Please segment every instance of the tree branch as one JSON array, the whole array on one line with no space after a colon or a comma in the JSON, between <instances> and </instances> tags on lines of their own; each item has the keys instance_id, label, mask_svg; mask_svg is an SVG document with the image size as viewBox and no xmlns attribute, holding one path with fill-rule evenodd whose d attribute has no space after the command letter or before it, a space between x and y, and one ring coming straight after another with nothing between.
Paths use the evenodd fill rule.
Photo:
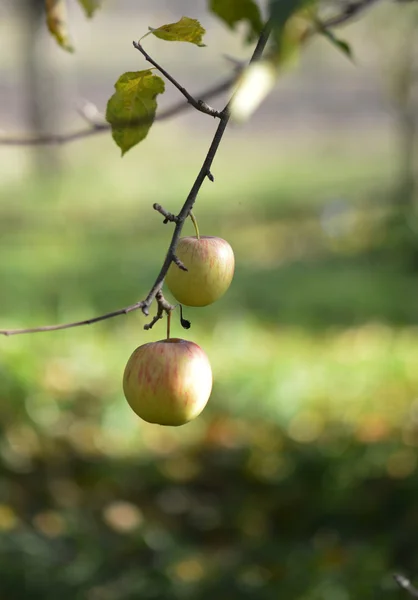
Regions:
<instances>
[{"instance_id":1,"label":"tree branch","mask_svg":"<svg viewBox=\"0 0 418 600\"><path fill-rule=\"evenodd\" d=\"M111 131L111 126L106 123L92 123L90 127L81 129L67 134L46 134L33 137L20 137L0 136L0 145L9 146L27 146L50 145L61 145L102 133ZM237 78L237 74L234 74L215 86L202 91L199 95L202 101L218 96L222 93L229 90ZM180 102L168 108L156 115L155 121L163 121L189 110L189 103ZM137 127L149 122L149 118L144 118L124 124L122 121L116 125L123 127Z\"/></svg>"},{"instance_id":2,"label":"tree branch","mask_svg":"<svg viewBox=\"0 0 418 600\"><path fill-rule=\"evenodd\" d=\"M175 219L175 227L166 257L158 275L146 299L124 308L90 319L65 324L12 330L0 330L0 334L8 336L13 335L61 330L91 324L108 319L140 309L145 315L149 315L149 307L157 296L158 309L156 317L151 321L152 325L163 315L162 302L163 297L161 290L165 276L171 264L176 259L175 251L184 223L193 207L201 187L207 176L212 181L211 167L230 118L229 101L220 115L220 121L205 159L193 185L179 213ZM250 63L260 59L267 44L272 25L268 23L262 32L252 56ZM166 217L167 211L163 212L155 208Z\"/></svg>"},{"instance_id":3,"label":"tree branch","mask_svg":"<svg viewBox=\"0 0 418 600\"><path fill-rule=\"evenodd\" d=\"M413 597L418 598L418 589L414 587L408 578L401 574L394 574L393 576L396 582L401 588L405 590Z\"/></svg>"},{"instance_id":4,"label":"tree branch","mask_svg":"<svg viewBox=\"0 0 418 600\"><path fill-rule=\"evenodd\" d=\"M180 92L188 100L186 101L197 110L214 117L220 118L221 113L207 105L203 100L197 100L182 86L162 67L152 59L139 42L134 41L133 46L140 51L147 61L149 62L167 78Z\"/></svg>"},{"instance_id":5,"label":"tree branch","mask_svg":"<svg viewBox=\"0 0 418 600\"><path fill-rule=\"evenodd\" d=\"M148 314L148 308L152 302L155 296L162 286L165 277L171 264L174 260L176 247L185 221L193 207L198 194L203 183L206 177L211 178L211 166L227 126L230 118L229 107L230 102L228 102L221 114L219 124L205 159L188 196L181 210L177 216L174 232L169 247L166 257L159 273L142 307L143 314ZM260 59L266 46L271 30L271 23L269 22L264 29L261 34L249 64Z\"/></svg>"},{"instance_id":6,"label":"tree branch","mask_svg":"<svg viewBox=\"0 0 418 600\"><path fill-rule=\"evenodd\" d=\"M0 330L0 334L7 336L21 334L61 330L91 324L108 319L140 309L145 315L149 315L149 307L157 296L158 310L156 316L146 328L151 326L162 316L164 311L162 302L166 302L163 297L161 290L164 279L172 262L176 262L175 250L185 221L193 207L201 187L206 177L213 182L213 177L210 169L229 121L230 116L229 109L230 101L220 113L212 114L203 108L203 104L195 99L145 53L139 44L134 43L135 47L180 90L187 99L189 103L202 112L219 117L220 121L206 157L186 200L178 215L172 215L159 206L153 207L164 216L167 221L175 222L175 227L165 260L146 299L121 309L93 318L64 324L22 329L6 330ZM23 139L0 138L0 145L19 145L60 144L89 136L102 131L110 130L109 124L102 125L93 125L93 128L64 135L54 135ZM379 0L363 0L355 4L348 4L342 13L321 23L321 27L326 28L334 27L344 23ZM272 25L269 21L261 34L251 59L250 63L260 59L267 44ZM202 98L214 96L229 88L236 78L236 76L201 94ZM188 104L181 103L157 115L156 120L163 120L183 111ZM408 591L412 595L418 598L418 592L407 579L399 575L394 577L399 585ZM147 122L143 120L133 124L133 126Z\"/></svg>"},{"instance_id":7,"label":"tree branch","mask_svg":"<svg viewBox=\"0 0 418 600\"><path fill-rule=\"evenodd\" d=\"M155 210L164 216L164 220L163 223L166 224L169 222L177 222L178 219L177 216L165 210L160 204L154 202L153 206L154 210Z\"/></svg>"},{"instance_id":8,"label":"tree branch","mask_svg":"<svg viewBox=\"0 0 418 600\"><path fill-rule=\"evenodd\" d=\"M163 318L165 312L168 316L176 307L167 302L161 290L156 294L157 309L157 313L153 318L150 323L146 324L144 327L145 330L150 330L159 320Z\"/></svg>"},{"instance_id":9,"label":"tree branch","mask_svg":"<svg viewBox=\"0 0 418 600\"><path fill-rule=\"evenodd\" d=\"M129 306L99 316L84 320L63 324L42 326L38 327L19 329L0 330L0 334L7 336L43 332L62 330L92 324L115 317L120 315L129 313L142 308L143 302L141 301Z\"/></svg>"}]
</instances>

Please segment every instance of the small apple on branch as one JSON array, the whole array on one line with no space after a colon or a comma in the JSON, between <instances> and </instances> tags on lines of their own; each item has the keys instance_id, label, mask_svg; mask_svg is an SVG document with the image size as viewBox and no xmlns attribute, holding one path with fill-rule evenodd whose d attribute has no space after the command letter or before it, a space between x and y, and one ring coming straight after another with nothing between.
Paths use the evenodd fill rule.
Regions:
<instances>
[{"instance_id":1,"label":"small apple on branch","mask_svg":"<svg viewBox=\"0 0 418 600\"><path fill-rule=\"evenodd\" d=\"M134 412L141 418L150 423L171 426L183 425L197 417L204 409L209 399L212 388L212 373L209 359L203 350L195 342L170 337L170 320L172 307L166 304L160 306L156 319L162 316L164 310L167 314L167 339L141 345L131 355L125 369L123 379L123 388L126 399ZM196 231L196 236L180 238L176 252L176 262L171 265L166 278L167 286L178 302L187 306L201 307L209 305L219 299L227 291L233 278L235 262L233 250L227 241L217 237L200 236L195 217L191 215Z\"/></svg>"}]
</instances>

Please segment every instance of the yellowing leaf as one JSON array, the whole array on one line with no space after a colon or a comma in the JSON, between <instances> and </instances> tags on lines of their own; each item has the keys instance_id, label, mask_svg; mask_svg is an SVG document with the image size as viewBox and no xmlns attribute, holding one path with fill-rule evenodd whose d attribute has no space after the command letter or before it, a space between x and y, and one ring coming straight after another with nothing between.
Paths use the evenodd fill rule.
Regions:
<instances>
[{"instance_id":1,"label":"yellowing leaf","mask_svg":"<svg viewBox=\"0 0 418 600\"><path fill-rule=\"evenodd\" d=\"M193 19L186 17L182 17L178 22L165 25L155 29L150 28L150 32L158 38L168 41L188 42L203 47L202 38L206 31L200 24L198 20Z\"/></svg>"},{"instance_id":2,"label":"yellowing leaf","mask_svg":"<svg viewBox=\"0 0 418 600\"><path fill-rule=\"evenodd\" d=\"M291 17L305 7L312 0L270 0L269 6L270 10L270 17L273 29L273 37L277 40L281 35L286 24Z\"/></svg>"},{"instance_id":3,"label":"yellowing leaf","mask_svg":"<svg viewBox=\"0 0 418 600\"><path fill-rule=\"evenodd\" d=\"M45 0L46 18L48 28L50 32L55 38L59 45L64 49L70 52L73 52L73 47L70 41L69 33L67 25L67 8L65 0Z\"/></svg>"},{"instance_id":4,"label":"yellowing leaf","mask_svg":"<svg viewBox=\"0 0 418 600\"><path fill-rule=\"evenodd\" d=\"M164 81L150 70L145 70L137 72L128 72L122 75L115 84L116 91L107 103L106 119L111 125L113 138L122 151L122 155L146 137L154 120L157 107L156 95L163 93L165 89Z\"/></svg>"},{"instance_id":5,"label":"yellowing leaf","mask_svg":"<svg viewBox=\"0 0 418 600\"><path fill-rule=\"evenodd\" d=\"M95 11L101 6L102 0L79 0L79 2L88 17L92 17Z\"/></svg>"},{"instance_id":6,"label":"yellowing leaf","mask_svg":"<svg viewBox=\"0 0 418 600\"><path fill-rule=\"evenodd\" d=\"M240 78L230 105L231 116L234 121L241 122L246 121L264 100L271 91L275 87L280 71L298 56L300 47L306 39L312 25L312 0L271 0L270 5L273 30L274 47L269 53L268 58L249 65Z\"/></svg>"},{"instance_id":7,"label":"yellowing leaf","mask_svg":"<svg viewBox=\"0 0 418 600\"><path fill-rule=\"evenodd\" d=\"M232 29L241 21L247 22L249 26L248 40L250 41L256 38L261 31L263 25L259 7L253 0L210 0L209 7L211 11L221 19Z\"/></svg>"},{"instance_id":8,"label":"yellowing leaf","mask_svg":"<svg viewBox=\"0 0 418 600\"><path fill-rule=\"evenodd\" d=\"M270 15L273 26L273 39L275 43L275 48L271 55L278 67L282 67L285 62L288 66L289 60L297 58L301 47L308 38L312 30L313 23L316 17L316 13L317 7L316 0L270 0Z\"/></svg>"},{"instance_id":9,"label":"yellowing leaf","mask_svg":"<svg viewBox=\"0 0 418 600\"><path fill-rule=\"evenodd\" d=\"M293 14L286 23L283 29L279 45L277 49L277 61L281 66L286 62L299 56L301 47L311 29L312 25L309 13L304 8L302 10Z\"/></svg>"}]
</instances>

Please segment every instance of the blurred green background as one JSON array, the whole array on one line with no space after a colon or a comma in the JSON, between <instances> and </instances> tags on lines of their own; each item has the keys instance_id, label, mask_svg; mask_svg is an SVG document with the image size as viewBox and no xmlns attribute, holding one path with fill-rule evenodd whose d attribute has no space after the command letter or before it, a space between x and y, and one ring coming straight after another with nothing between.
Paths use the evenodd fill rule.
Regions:
<instances>
[{"instance_id":1,"label":"blurred green background","mask_svg":"<svg viewBox=\"0 0 418 600\"><path fill-rule=\"evenodd\" d=\"M0 600L87 600L182 599L339 600L404 597L392 581L393 570L418 575L418 333L417 154L416 127L417 11L401 6L380 10L340 34L354 45L356 67L318 40L246 127L230 127L214 164L215 184L205 183L195 211L203 234L224 236L235 249L237 268L232 287L223 299L207 309L185 310L193 328L185 333L175 318L174 335L190 337L205 349L214 368L214 390L203 416L178 430L141 423L126 405L121 386L123 368L135 346L164 336L164 323L145 333L143 316L137 313L79 329L0 339ZM216 124L190 112L176 120L155 125L146 141L123 158L107 133L57 149L0 148L0 327L13 328L82 319L128 305L146 296L164 256L171 230L151 208L155 201L174 213L180 207L203 160ZM142 3L140 10L130 2L111 3L88 24L76 10L71 13L77 55L68 58L38 29L36 50L47 59L33 63L23 43L28 15L6 0L0 23L3 45L17 51L0 54L2 129L11 135L31 128L66 131L81 126L73 107L85 96L103 108L118 75L141 64L129 41L153 26L187 15L201 17L208 30L208 50L178 48L150 40L150 50L196 90L222 78L230 69L222 54L249 56L240 36L227 31L204 12L205 3Z\"/></svg>"}]
</instances>

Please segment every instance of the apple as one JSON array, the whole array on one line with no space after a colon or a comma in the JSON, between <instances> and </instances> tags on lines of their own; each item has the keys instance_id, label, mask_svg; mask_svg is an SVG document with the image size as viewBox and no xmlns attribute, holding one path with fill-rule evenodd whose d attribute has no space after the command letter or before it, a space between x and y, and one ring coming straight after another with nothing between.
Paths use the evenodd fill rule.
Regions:
<instances>
[{"instance_id":1,"label":"apple","mask_svg":"<svg viewBox=\"0 0 418 600\"><path fill-rule=\"evenodd\" d=\"M202 412L208 401L212 387L212 371L207 355L198 345L193 342L176 338L171 338L141 345L133 352L127 363L123 378L123 388L125 396L132 409L139 417L148 422L168 426L180 426L194 419Z\"/></svg>"},{"instance_id":2,"label":"apple","mask_svg":"<svg viewBox=\"0 0 418 600\"><path fill-rule=\"evenodd\" d=\"M216 301L227 291L233 278L235 263L233 250L227 241L218 237L203 236L199 237L192 236L181 238L177 246L176 255L188 270L182 271L176 264L172 263L166 277L166 283L170 291L178 302L187 306L201 307L206 306Z\"/></svg>"}]
</instances>

